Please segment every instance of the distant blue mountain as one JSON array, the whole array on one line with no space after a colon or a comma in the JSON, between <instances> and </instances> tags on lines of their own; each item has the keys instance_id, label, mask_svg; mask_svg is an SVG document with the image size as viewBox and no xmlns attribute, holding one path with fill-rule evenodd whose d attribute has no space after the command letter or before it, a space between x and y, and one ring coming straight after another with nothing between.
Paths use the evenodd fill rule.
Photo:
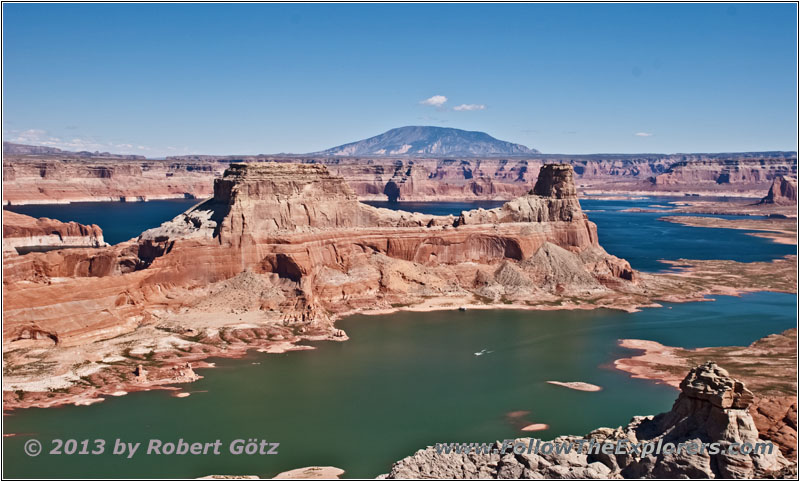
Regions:
<instances>
[{"instance_id":1,"label":"distant blue mountain","mask_svg":"<svg viewBox=\"0 0 800 482\"><path fill-rule=\"evenodd\" d=\"M522 145L499 140L483 132L430 126L407 126L390 130L384 133L367 139L346 144L311 154L315 155L336 156L466 156L472 157L489 156L507 156L535 154L540 152Z\"/></svg>"}]
</instances>

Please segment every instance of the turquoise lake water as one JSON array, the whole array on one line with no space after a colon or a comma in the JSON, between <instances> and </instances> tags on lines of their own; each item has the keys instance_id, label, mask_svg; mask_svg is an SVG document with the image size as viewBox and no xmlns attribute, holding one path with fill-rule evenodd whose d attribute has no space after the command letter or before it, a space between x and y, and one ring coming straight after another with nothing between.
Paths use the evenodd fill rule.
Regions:
<instances>
[{"instance_id":1,"label":"turquoise lake water","mask_svg":"<svg viewBox=\"0 0 800 482\"><path fill-rule=\"evenodd\" d=\"M619 426L635 415L652 414L669 409L677 393L675 389L632 378L611 368L613 360L633 353L616 345L620 338L641 338L684 347L744 345L766 335L796 326L796 295L758 292L737 298L720 296L713 302L671 304L631 314L609 310L577 311L450 311L350 317L337 323L350 334L349 342L315 342L316 350L270 355L254 352L240 360L218 359L216 368L200 371L204 379L183 387L193 395L179 400L162 391L136 393L91 406L20 410L4 417L4 431L21 435L4 438L3 477L144 477L198 477L210 474L251 474L269 477L288 469L312 465L333 465L345 469L347 477L372 477L388 471L392 462L436 442L485 442L521 435L519 422L508 418L508 412L527 411L525 423L547 423L551 428L535 435L546 439L562 434L582 434L599 426ZM695 228L657 221L658 214L618 212L626 208L654 203L650 201L583 201L591 219L597 223L601 243L610 253L629 259L637 269L662 269L656 258L699 257L762 260L794 252L794 246L778 245L734 230ZM178 456L135 455L131 460L109 454L25 457L22 445L33 436L48 446L53 438L121 440L146 443L151 438L205 442L221 439L224 447L235 438L255 438L279 442L278 455L252 455ZM546 380L583 381L604 387L601 392L581 392L547 384ZM145 209L154 202L130 204Z\"/></svg>"}]
</instances>

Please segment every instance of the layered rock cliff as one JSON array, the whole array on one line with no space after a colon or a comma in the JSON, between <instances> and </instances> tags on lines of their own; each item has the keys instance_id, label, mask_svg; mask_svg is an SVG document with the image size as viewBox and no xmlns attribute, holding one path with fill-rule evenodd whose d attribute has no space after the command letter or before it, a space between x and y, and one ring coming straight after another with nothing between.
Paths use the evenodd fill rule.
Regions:
<instances>
[{"instance_id":1,"label":"layered rock cliff","mask_svg":"<svg viewBox=\"0 0 800 482\"><path fill-rule=\"evenodd\" d=\"M47 218L37 218L3 210L3 254L22 254L33 251L43 251L60 248L81 247L100 247L105 245L103 238L102 230L96 225L84 225L74 222L65 223Z\"/></svg>"},{"instance_id":2,"label":"layered rock cliff","mask_svg":"<svg viewBox=\"0 0 800 482\"><path fill-rule=\"evenodd\" d=\"M211 194L212 181L228 164L206 163L190 163L175 161L152 161L148 160L93 157L87 158L71 156L13 156L4 156L3 167L3 204L30 204L101 201L141 201L174 198L203 198Z\"/></svg>"},{"instance_id":3,"label":"layered rock cliff","mask_svg":"<svg viewBox=\"0 0 800 482\"><path fill-rule=\"evenodd\" d=\"M776 176L797 175L797 169L796 160L793 164L781 159L745 158L734 160L722 160L718 159L692 162L686 161L675 163L665 172L656 176L653 180L655 185L667 189L671 186L683 186L697 189L731 191L736 187L754 189L772 181Z\"/></svg>"},{"instance_id":4,"label":"layered rock cliff","mask_svg":"<svg viewBox=\"0 0 800 482\"><path fill-rule=\"evenodd\" d=\"M764 440L760 438L748 409L753 400L753 394L739 381L730 377L726 371L711 361L691 370L680 384L681 392L670 411L654 416L636 416L627 426L615 428L599 428L582 437L568 436L556 438L554 444L568 443L574 448L568 453L558 451L531 453L503 453L500 442L493 447L500 453L438 453L434 447L428 447L394 464L386 478L433 478L456 479L481 478L582 478L586 479L641 478L679 479L684 478L745 478L782 476L791 465L774 445L769 453ZM588 440L627 447L639 446L638 452L629 449L620 454L589 450ZM531 439L517 439L527 449L531 444ZM644 445L652 445L650 452L645 454ZM718 450L710 449L711 444L718 444ZM661 447L661 453L655 453L655 447ZM688 449L688 444L694 444L695 450ZM682 443L684 448L676 450Z\"/></svg>"},{"instance_id":5,"label":"layered rock cliff","mask_svg":"<svg viewBox=\"0 0 800 482\"><path fill-rule=\"evenodd\" d=\"M796 153L768 152L763 153L651 155L555 155L533 154L522 157L496 158L387 158L259 156L183 156L161 160L142 160L53 154L5 155L3 166L3 202L13 204L82 201L141 200L188 196L200 198L210 195L212 183L231 163L272 161L326 165L331 174L343 177L361 200L401 200L410 201L484 199L508 200L525 194L532 188L542 164L565 163L573 165L578 185L582 192L661 192L681 195L688 193L760 196L776 175L797 176Z\"/></svg>"}]
</instances>

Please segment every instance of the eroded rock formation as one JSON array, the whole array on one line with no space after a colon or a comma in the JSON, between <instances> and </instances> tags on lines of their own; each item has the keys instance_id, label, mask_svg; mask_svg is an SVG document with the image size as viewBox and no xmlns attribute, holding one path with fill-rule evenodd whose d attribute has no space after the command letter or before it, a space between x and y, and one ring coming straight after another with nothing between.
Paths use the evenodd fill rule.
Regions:
<instances>
[{"instance_id":1,"label":"eroded rock formation","mask_svg":"<svg viewBox=\"0 0 800 482\"><path fill-rule=\"evenodd\" d=\"M746 158L734 160L720 159L697 161L684 161L675 163L665 172L655 177L654 182L657 185L684 184L711 185L756 184L771 180L777 176L796 173L796 161L793 167L780 159Z\"/></svg>"},{"instance_id":2,"label":"eroded rock formation","mask_svg":"<svg viewBox=\"0 0 800 482\"><path fill-rule=\"evenodd\" d=\"M768 193L761 201L762 204L773 204L793 206L797 206L797 179L784 176L776 176L773 181Z\"/></svg>"},{"instance_id":3,"label":"eroded rock formation","mask_svg":"<svg viewBox=\"0 0 800 482\"><path fill-rule=\"evenodd\" d=\"M495 210L464 213L460 216L434 216L375 208L361 203L342 177L331 175L324 166L309 164L257 163L232 165L214 185L214 197L156 228L144 232L138 239L105 248L64 250L29 254L6 261L4 280L4 352L19 348L54 347L55 351L110 339L159 323L179 345L213 346L313 336L347 339L332 323L337 317L361 310L391 310L398 306L430 304L429 308L491 303L558 306L563 300L588 299L596 306L606 306L606 299L622 292L640 293L641 289L628 263L605 252L598 244L596 228L580 209L569 165L544 168L533 191ZM221 329L246 315L255 323L254 328Z\"/></svg>"},{"instance_id":4,"label":"eroded rock formation","mask_svg":"<svg viewBox=\"0 0 800 482\"><path fill-rule=\"evenodd\" d=\"M746 454L741 451L729 451L729 447L747 445L752 448L765 445L748 410L753 398L752 393L739 381L730 377L726 371L712 362L693 368L681 383L681 392L670 411L656 416L636 417L625 427L596 429L583 437L566 436L555 439L553 443L560 444L565 442L584 447L580 453L574 448L568 453L502 453L501 443L494 445L500 453L478 454L437 453L435 448L428 447L394 464L387 478L437 478L454 479L477 478L582 478L597 479L620 478L750 478L780 475L791 465L775 445L771 454L753 450ZM646 454L642 451L617 454L590 453L587 443L578 441L593 439L600 443L607 442L626 445L649 444L660 446L694 443L698 448L704 444L719 443L719 453L707 449L699 453L692 453L688 450ZM521 446L528 447L531 439L520 439Z\"/></svg>"},{"instance_id":5,"label":"eroded rock formation","mask_svg":"<svg viewBox=\"0 0 800 482\"><path fill-rule=\"evenodd\" d=\"M711 358L726 367L731 375L744 382L757 395L749 408L761 436L778 444L784 456L791 460L796 460L797 440L797 329L790 329L783 333L770 335L756 341L748 346L729 346L688 349L662 345L656 342L644 340L620 340L620 346L643 351L642 353L614 361L615 368L630 373L633 377L647 379L679 388L686 369Z\"/></svg>"}]
</instances>

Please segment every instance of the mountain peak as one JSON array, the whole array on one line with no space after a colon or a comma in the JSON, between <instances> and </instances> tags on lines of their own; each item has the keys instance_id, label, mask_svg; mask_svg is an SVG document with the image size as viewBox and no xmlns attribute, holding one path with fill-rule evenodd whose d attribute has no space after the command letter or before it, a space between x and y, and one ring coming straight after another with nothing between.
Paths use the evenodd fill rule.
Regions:
<instances>
[{"instance_id":1,"label":"mountain peak","mask_svg":"<svg viewBox=\"0 0 800 482\"><path fill-rule=\"evenodd\" d=\"M342 145L312 154L318 155L337 156L463 156L471 157L482 156L507 156L533 154L540 152L522 145L499 140L486 133L478 131L468 131L454 128L431 126L406 126L392 129L374 137Z\"/></svg>"}]
</instances>

